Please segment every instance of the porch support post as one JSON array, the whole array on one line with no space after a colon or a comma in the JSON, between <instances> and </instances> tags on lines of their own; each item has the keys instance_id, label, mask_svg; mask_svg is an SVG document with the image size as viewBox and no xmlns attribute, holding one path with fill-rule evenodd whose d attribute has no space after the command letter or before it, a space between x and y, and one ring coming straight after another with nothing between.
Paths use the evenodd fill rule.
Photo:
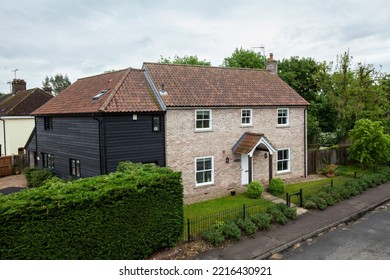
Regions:
<instances>
[{"instance_id":1,"label":"porch support post","mask_svg":"<svg viewBox=\"0 0 390 280\"><path fill-rule=\"evenodd\" d=\"M268 156L269 160L269 185L273 177L273 154L269 153L269 158Z\"/></svg>"},{"instance_id":2,"label":"porch support post","mask_svg":"<svg viewBox=\"0 0 390 280\"><path fill-rule=\"evenodd\" d=\"M249 175L248 182L248 183L252 182L253 174L253 157L248 155L248 168L249 172L248 177Z\"/></svg>"}]
</instances>

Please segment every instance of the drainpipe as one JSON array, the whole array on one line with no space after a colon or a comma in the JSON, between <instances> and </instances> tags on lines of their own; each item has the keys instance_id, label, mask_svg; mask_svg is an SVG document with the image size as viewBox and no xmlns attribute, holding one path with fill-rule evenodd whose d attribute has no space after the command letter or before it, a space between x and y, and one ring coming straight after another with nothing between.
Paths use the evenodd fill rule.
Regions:
<instances>
[{"instance_id":1,"label":"drainpipe","mask_svg":"<svg viewBox=\"0 0 390 280\"><path fill-rule=\"evenodd\" d=\"M4 122L3 123L3 129L4 145L4 156L6 156L6 133L5 124L5 120L0 117L0 121Z\"/></svg>"},{"instance_id":2,"label":"drainpipe","mask_svg":"<svg viewBox=\"0 0 390 280\"><path fill-rule=\"evenodd\" d=\"M304 110L304 176L306 179L307 175L307 106Z\"/></svg>"},{"instance_id":3,"label":"drainpipe","mask_svg":"<svg viewBox=\"0 0 390 280\"><path fill-rule=\"evenodd\" d=\"M37 118L35 115L34 119L35 125L35 135L36 139L35 137L36 143L36 151L34 161L34 166L35 168L39 167L39 163L40 159L38 149L38 135L37 122ZM35 165L36 162L36 167Z\"/></svg>"},{"instance_id":4,"label":"drainpipe","mask_svg":"<svg viewBox=\"0 0 390 280\"><path fill-rule=\"evenodd\" d=\"M99 136L99 159L100 165L99 163L100 169L100 175L106 174L105 173L105 168L104 164L105 160L105 155L103 147L102 134L103 127L102 120L101 118L98 118L94 116L92 118L98 122Z\"/></svg>"}]
</instances>

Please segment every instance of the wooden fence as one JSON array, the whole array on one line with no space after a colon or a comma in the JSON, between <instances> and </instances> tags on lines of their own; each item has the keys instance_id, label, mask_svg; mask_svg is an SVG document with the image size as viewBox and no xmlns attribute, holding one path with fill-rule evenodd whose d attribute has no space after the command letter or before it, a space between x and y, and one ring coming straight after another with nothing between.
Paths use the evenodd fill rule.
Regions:
<instances>
[{"instance_id":1,"label":"wooden fence","mask_svg":"<svg viewBox=\"0 0 390 280\"><path fill-rule=\"evenodd\" d=\"M308 174L316 174L320 172L324 167L324 165L329 164L346 165L351 163L347 158L347 152L348 146L340 147L336 149L324 149L308 150Z\"/></svg>"},{"instance_id":2,"label":"wooden fence","mask_svg":"<svg viewBox=\"0 0 390 280\"><path fill-rule=\"evenodd\" d=\"M22 148L21 148L18 155L6 156L0 157L0 177L14 175L12 174L17 174L21 173L26 165L26 157L24 153L24 149Z\"/></svg>"}]
</instances>

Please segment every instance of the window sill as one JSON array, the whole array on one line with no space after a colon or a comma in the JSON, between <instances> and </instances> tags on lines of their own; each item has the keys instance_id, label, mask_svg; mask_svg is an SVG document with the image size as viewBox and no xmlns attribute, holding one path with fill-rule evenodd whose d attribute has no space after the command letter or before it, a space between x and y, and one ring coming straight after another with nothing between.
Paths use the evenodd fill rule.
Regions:
<instances>
[{"instance_id":1,"label":"window sill","mask_svg":"<svg viewBox=\"0 0 390 280\"><path fill-rule=\"evenodd\" d=\"M216 185L213 183L205 183L207 184L195 185L195 187L193 188L198 189L210 187L212 187Z\"/></svg>"},{"instance_id":2,"label":"window sill","mask_svg":"<svg viewBox=\"0 0 390 280\"><path fill-rule=\"evenodd\" d=\"M277 171L276 174L279 175L289 174L292 172L289 170L285 170L287 171Z\"/></svg>"},{"instance_id":3,"label":"window sill","mask_svg":"<svg viewBox=\"0 0 390 280\"><path fill-rule=\"evenodd\" d=\"M209 132L213 132L213 130L211 129L207 129L203 130L194 130L195 133L202 133Z\"/></svg>"},{"instance_id":4,"label":"window sill","mask_svg":"<svg viewBox=\"0 0 390 280\"><path fill-rule=\"evenodd\" d=\"M255 125L251 124L246 125L242 124L241 123L240 128L253 128L254 126Z\"/></svg>"},{"instance_id":5,"label":"window sill","mask_svg":"<svg viewBox=\"0 0 390 280\"><path fill-rule=\"evenodd\" d=\"M277 125L276 128L290 128L290 125Z\"/></svg>"}]
</instances>

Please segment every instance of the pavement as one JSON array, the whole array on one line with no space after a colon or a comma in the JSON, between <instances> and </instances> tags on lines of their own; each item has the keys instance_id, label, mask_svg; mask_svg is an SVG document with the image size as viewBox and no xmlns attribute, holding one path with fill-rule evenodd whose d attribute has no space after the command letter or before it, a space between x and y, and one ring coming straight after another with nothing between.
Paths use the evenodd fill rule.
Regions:
<instances>
[{"instance_id":1,"label":"pavement","mask_svg":"<svg viewBox=\"0 0 390 280\"><path fill-rule=\"evenodd\" d=\"M340 224L348 222L356 219L390 200L390 182L389 182L378 187L369 189L359 195L337 203L327 208L323 211L317 210L310 210L298 216L296 220L289 221L285 226L277 225L273 226L269 231L258 231L253 238L243 238L239 241L224 247L213 249L202 253L192 258L202 260L240 260L265 259L290 247L298 243L322 233Z\"/></svg>"}]
</instances>

